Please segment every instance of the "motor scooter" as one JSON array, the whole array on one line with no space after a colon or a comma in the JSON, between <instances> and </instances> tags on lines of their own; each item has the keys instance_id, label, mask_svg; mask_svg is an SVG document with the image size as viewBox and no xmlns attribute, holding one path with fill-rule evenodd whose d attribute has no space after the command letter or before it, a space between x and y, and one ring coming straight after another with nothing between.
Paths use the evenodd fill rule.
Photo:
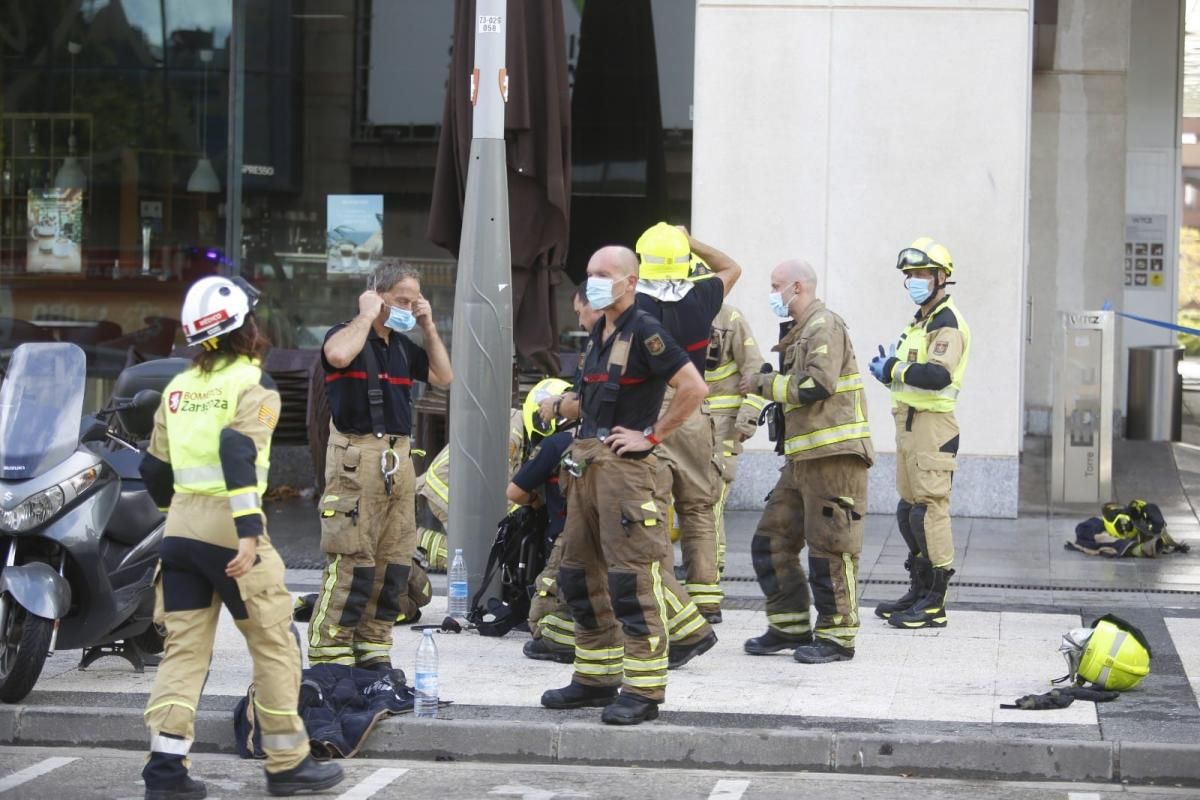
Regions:
<instances>
[{"instance_id":1,"label":"motor scooter","mask_svg":"<svg viewBox=\"0 0 1200 800\"><path fill-rule=\"evenodd\" d=\"M138 469L165 383L188 362L171 358L126 369L117 380L113 400L92 418L81 417L87 361L82 349L70 343L26 343L14 350L0 392L0 615L0 701L18 703L33 689L48 655L59 649L83 651L80 668L105 655L122 655L140 672L163 650L163 632L154 624L155 582L165 518L144 488Z\"/></svg>"}]
</instances>

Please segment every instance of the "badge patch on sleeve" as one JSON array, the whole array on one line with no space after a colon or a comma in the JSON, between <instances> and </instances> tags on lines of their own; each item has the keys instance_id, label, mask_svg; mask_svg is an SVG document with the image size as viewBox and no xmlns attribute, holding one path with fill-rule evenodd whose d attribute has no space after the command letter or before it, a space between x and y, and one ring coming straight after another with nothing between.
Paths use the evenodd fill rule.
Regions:
<instances>
[{"instance_id":1,"label":"badge patch on sleeve","mask_svg":"<svg viewBox=\"0 0 1200 800\"><path fill-rule=\"evenodd\" d=\"M661 355L665 351L666 347L665 342L659 334L656 334L643 341L649 353L653 356Z\"/></svg>"},{"instance_id":2,"label":"badge patch on sleeve","mask_svg":"<svg viewBox=\"0 0 1200 800\"><path fill-rule=\"evenodd\" d=\"M273 410L264 405L260 407L257 417L259 422L271 430L274 430L278 421L278 416Z\"/></svg>"},{"instance_id":3,"label":"badge patch on sleeve","mask_svg":"<svg viewBox=\"0 0 1200 800\"><path fill-rule=\"evenodd\" d=\"M933 352L935 356L942 356L947 352L948 346L948 342L943 340L935 343Z\"/></svg>"}]
</instances>

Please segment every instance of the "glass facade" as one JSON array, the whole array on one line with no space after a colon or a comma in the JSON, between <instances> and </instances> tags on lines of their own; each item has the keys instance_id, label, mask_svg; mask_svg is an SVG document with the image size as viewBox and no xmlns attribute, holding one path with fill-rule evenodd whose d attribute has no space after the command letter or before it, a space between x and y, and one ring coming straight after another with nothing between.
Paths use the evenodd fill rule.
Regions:
<instances>
[{"instance_id":1,"label":"glass facade","mask_svg":"<svg viewBox=\"0 0 1200 800\"><path fill-rule=\"evenodd\" d=\"M102 402L117 373L130 360L163 357L182 344L177 313L188 285L205 274L239 272L265 291L259 320L278 350L314 350L330 325L354 313L366 270L382 256L398 256L420 269L443 336L450 337L455 267L451 254L430 242L428 227L453 44L454 2L418 0L6 0L0 14L0 205L0 359L22 341L76 341L89 355L89 408ZM640 5L644 58L630 60L621 73L603 74L627 40L614 32L629 21L599 19L608 4L561 1L570 84L590 85L585 108L574 98L570 253L554 299L564 349L573 346L570 292L595 244L628 240L658 218L689 222L694 4L655 0ZM632 113L621 113L622 90L613 75L633 85L657 84L656 97L630 99ZM605 148L625 129L635 130L649 148Z\"/></svg>"}]
</instances>

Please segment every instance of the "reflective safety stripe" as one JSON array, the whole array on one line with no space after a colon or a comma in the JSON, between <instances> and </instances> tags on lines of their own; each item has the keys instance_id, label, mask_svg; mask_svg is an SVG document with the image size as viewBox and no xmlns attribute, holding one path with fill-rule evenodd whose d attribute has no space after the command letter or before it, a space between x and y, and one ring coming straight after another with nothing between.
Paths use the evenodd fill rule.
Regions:
<instances>
[{"instance_id":1,"label":"reflective safety stripe","mask_svg":"<svg viewBox=\"0 0 1200 800\"><path fill-rule=\"evenodd\" d=\"M449 486L431 471L427 471L425 477L425 481L430 490L445 503L449 504Z\"/></svg>"},{"instance_id":2,"label":"reflective safety stripe","mask_svg":"<svg viewBox=\"0 0 1200 800\"><path fill-rule=\"evenodd\" d=\"M810 619L810 611L795 613L769 613L767 616L768 622L803 622L807 623Z\"/></svg>"},{"instance_id":3,"label":"reflective safety stripe","mask_svg":"<svg viewBox=\"0 0 1200 800\"><path fill-rule=\"evenodd\" d=\"M856 595L856 583L857 577L852 555L848 553L842 554L848 597L848 606L850 610L851 618L856 616L858 607Z\"/></svg>"},{"instance_id":4,"label":"reflective safety stripe","mask_svg":"<svg viewBox=\"0 0 1200 800\"><path fill-rule=\"evenodd\" d=\"M1100 673L1096 682L1099 687L1106 687L1111 673L1111 667L1129 635L1127 632L1118 630L1115 635L1113 643L1106 658L1104 660L1104 666Z\"/></svg>"},{"instance_id":5,"label":"reflective safety stripe","mask_svg":"<svg viewBox=\"0 0 1200 800\"><path fill-rule=\"evenodd\" d=\"M684 585L687 592L698 605L708 605L714 603L719 603L725 596L719 584L697 584L689 583Z\"/></svg>"},{"instance_id":6,"label":"reflective safety stripe","mask_svg":"<svg viewBox=\"0 0 1200 800\"><path fill-rule=\"evenodd\" d=\"M665 672L649 676L634 676L626 675L623 682L628 685L640 688L652 688L665 687L667 684L667 676Z\"/></svg>"},{"instance_id":7,"label":"reflective safety stripe","mask_svg":"<svg viewBox=\"0 0 1200 800\"><path fill-rule=\"evenodd\" d=\"M309 658L310 664L332 664L349 666L353 666L357 663L353 655L338 657L315 657L310 650Z\"/></svg>"},{"instance_id":8,"label":"reflective safety stripe","mask_svg":"<svg viewBox=\"0 0 1200 800\"><path fill-rule=\"evenodd\" d=\"M173 469L173 473L176 490L187 493L208 494L219 496L226 496L224 471L220 465ZM266 484L269 467L259 464L256 467L256 476L259 484ZM199 488L205 486L205 491Z\"/></svg>"},{"instance_id":9,"label":"reflective safety stripe","mask_svg":"<svg viewBox=\"0 0 1200 800\"><path fill-rule=\"evenodd\" d=\"M169 706L176 705L180 706L189 710L195 715L197 709L193 706L177 700L168 700L147 708L144 712L144 717L155 711Z\"/></svg>"},{"instance_id":10,"label":"reflective safety stripe","mask_svg":"<svg viewBox=\"0 0 1200 800\"><path fill-rule=\"evenodd\" d=\"M627 671L647 672L667 669L668 665L668 657L666 656L650 659L635 659L628 656L624 658L624 666Z\"/></svg>"},{"instance_id":11,"label":"reflective safety stripe","mask_svg":"<svg viewBox=\"0 0 1200 800\"><path fill-rule=\"evenodd\" d=\"M299 716L295 710L284 710L271 708L259 703L257 699L255 699L254 704L256 710L275 716Z\"/></svg>"},{"instance_id":12,"label":"reflective safety stripe","mask_svg":"<svg viewBox=\"0 0 1200 800\"><path fill-rule=\"evenodd\" d=\"M580 674L598 676L621 675L624 670L621 662L617 662L610 664L593 664L585 661L581 661L577 658L574 664L574 671Z\"/></svg>"},{"instance_id":13,"label":"reflective safety stripe","mask_svg":"<svg viewBox=\"0 0 1200 800\"><path fill-rule=\"evenodd\" d=\"M576 641L573 632L565 632L561 629L555 626L546 626L543 619L543 626L541 630L541 636L546 639L565 646L572 647L576 647Z\"/></svg>"},{"instance_id":14,"label":"reflective safety stripe","mask_svg":"<svg viewBox=\"0 0 1200 800\"><path fill-rule=\"evenodd\" d=\"M190 739L182 739L161 735L152 735L150 738L150 751L155 752L179 756L187 756L194 740Z\"/></svg>"},{"instance_id":15,"label":"reflective safety stripe","mask_svg":"<svg viewBox=\"0 0 1200 800\"><path fill-rule=\"evenodd\" d=\"M261 511L261 501L258 492L252 491L234 494L229 497L229 501L230 507L235 517L247 514Z\"/></svg>"},{"instance_id":16,"label":"reflective safety stripe","mask_svg":"<svg viewBox=\"0 0 1200 800\"><path fill-rule=\"evenodd\" d=\"M706 370L704 374L705 380L710 383L718 382L737 374L738 370L738 365L736 361L730 361L711 370Z\"/></svg>"},{"instance_id":17,"label":"reflective safety stripe","mask_svg":"<svg viewBox=\"0 0 1200 800\"><path fill-rule=\"evenodd\" d=\"M288 750L304 746L309 743L309 738L306 732L297 732L289 734L263 734L261 739L264 750L274 750L279 751Z\"/></svg>"},{"instance_id":18,"label":"reflective safety stripe","mask_svg":"<svg viewBox=\"0 0 1200 800\"><path fill-rule=\"evenodd\" d=\"M743 403L752 407L760 411L765 408L768 402L766 398L756 394L749 394L743 397Z\"/></svg>"},{"instance_id":19,"label":"reflective safety stripe","mask_svg":"<svg viewBox=\"0 0 1200 800\"><path fill-rule=\"evenodd\" d=\"M786 440L784 450L786 455L809 451L824 446L855 439L862 439L870 437L869 425L865 422L855 422L820 430L807 434L792 437Z\"/></svg>"},{"instance_id":20,"label":"reflective safety stripe","mask_svg":"<svg viewBox=\"0 0 1200 800\"><path fill-rule=\"evenodd\" d=\"M790 635L802 635L811 631L810 612L794 612L792 613L767 613L768 626Z\"/></svg>"},{"instance_id":21,"label":"reflective safety stripe","mask_svg":"<svg viewBox=\"0 0 1200 800\"><path fill-rule=\"evenodd\" d=\"M333 592L337 582L337 573L341 556L339 553L326 568L326 578L320 605L313 617L310 624L310 645L317 645L320 641L320 628L324 621Z\"/></svg>"},{"instance_id":22,"label":"reflective safety stripe","mask_svg":"<svg viewBox=\"0 0 1200 800\"><path fill-rule=\"evenodd\" d=\"M784 374L778 374L773 377L770 394L772 400L783 403L787 401L787 386L791 376Z\"/></svg>"},{"instance_id":23,"label":"reflective safety stripe","mask_svg":"<svg viewBox=\"0 0 1200 800\"><path fill-rule=\"evenodd\" d=\"M620 659L624 657L624 646L619 647L594 650L589 650L577 647L576 650L576 657L580 659L595 661L604 661L612 659Z\"/></svg>"},{"instance_id":24,"label":"reflective safety stripe","mask_svg":"<svg viewBox=\"0 0 1200 800\"><path fill-rule=\"evenodd\" d=\"M392 645L389 643L374 643L362 641L356 641L353 645L354 651L358 653L372 653L385 652L390 653Z\"/></svg>"},{"instance_id":25,"label":"reflective safety stripe","mask_svg":"<svg viewBox=\"0 0 1200 800\"><path fill-rule=\"evenodd\" d=\"M956 400L959 394L959 389L952 384L938 390L915 387L904 383L904 376L912 364L905 363L898 366L893 372L893 381L891 385L892 391L899 392L910 395L941 398Z\"/></svg>"},{"instance_id":26,"label":"reflective safety stripe","mask_svg":"<svg viewBox=\"0 0 1200 800\"><path fill-rule=\"evenodd\" d=\"M677 642L686 638L704 625L705 621L693 602L688 604L684 611L679 614L667 624L670 642Z\"/></svg>"},{"instance_id":27,"label":"reflective safety stripe","mask_svg":"<svg viewBox=\"0 0 1200 800\"><path fill-rule=\"evenodd\" d=\"M743 399L741 395L714 395L706 398L705 402L710 410L725 410L738 409L742 406Z\"/></svg>"}]
</instances>

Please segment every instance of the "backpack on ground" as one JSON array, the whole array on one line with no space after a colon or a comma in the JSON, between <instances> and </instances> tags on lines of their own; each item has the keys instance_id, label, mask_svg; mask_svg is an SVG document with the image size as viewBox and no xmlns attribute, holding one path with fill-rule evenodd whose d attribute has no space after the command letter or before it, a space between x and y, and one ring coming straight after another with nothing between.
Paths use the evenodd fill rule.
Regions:
<instances>
[{"instance_id":1,"label":"backpack on ground","mask_svg":"<svg viewBox=\"0 0 1200 800\"><path fill-rule=\"evenodd\" d=\"M484 636L502 636L528 619L531 600L531 588L545 565L547 556L545 544L548 516L544 507L536 508L522 506L509 514L500 522L480 587L473 597L468 618ZM485 608L480 604L492 581L498 577L500 584L500 598L490 598Z\"/></svg>"}]
</instances>

